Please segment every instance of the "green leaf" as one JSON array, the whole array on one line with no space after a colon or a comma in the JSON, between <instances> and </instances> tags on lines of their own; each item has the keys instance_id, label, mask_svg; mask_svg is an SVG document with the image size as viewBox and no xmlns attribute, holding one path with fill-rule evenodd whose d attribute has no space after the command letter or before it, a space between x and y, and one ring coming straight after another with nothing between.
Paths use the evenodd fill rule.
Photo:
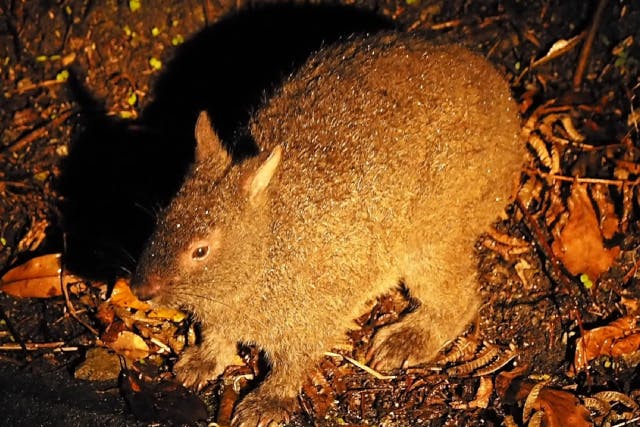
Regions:
<instances>
[{"instance_id":1,"label":"green leaf","mask_svg":"<svg viewBox=\"0 0 640 427\"><path fill-rule=\"evenodd\" d=\"M149 65L155 70L160 70L162 67L162 62L158 58L152 57L149 60Z\"/></svg>"},{"instance_id":2,"label":"green leaf","mask_svg":"<svg viewBox=\"0 0 640 427\"><path fill-rule=\"evenodd\" d=\"M132 12L135 12L141 8L142 4L141 0L130 0L129 3L129 7Z\"/></svg>"},{"instance_id":3,"label":"green leaf","mask_svg":"<svg viewBox=\"0 0 640 427\"><path fill-rule=\"evenodd\" d=\"M584 273L580 275L580 280L583 285L586 289L588 289L592 288L594 284L593 283L587 274Z\"/></svg>"}]
</instances>

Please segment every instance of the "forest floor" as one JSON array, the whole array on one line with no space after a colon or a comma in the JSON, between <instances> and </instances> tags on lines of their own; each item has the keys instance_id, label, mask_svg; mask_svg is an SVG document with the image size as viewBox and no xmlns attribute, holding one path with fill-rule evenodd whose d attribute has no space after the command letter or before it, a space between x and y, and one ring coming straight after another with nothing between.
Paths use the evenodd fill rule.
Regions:
<instances>
[{"instance_id":1,"label":"forest floor","mask_svg":"<svg viewBox=\"0 0 640 427\"><path fill-rule=\"evenodd\" d=\"M352 33L392 28L420 32L437 41L461 43L485 55L508 79L520 108L529 153L515 200L492 230L478 239L479 279L484 300L477 322L431 365L400 370L392 378L380 377L344 358L363 359L374 331L402 316L409 306L399 293L383 297L350 336L352 347L311 366L292 425L475 425L618 426L640 424L640 283L638 278L640 150L639 132L640 4L632 1L469 0L377 0L293 5L205 0L32 2L0 0L0 248L0 374L4 425L127 425L228 424L237 398L256 384L245 379L261 372L260 353L252 348L214 384L196 395L173 382L170 369L186 342L192 343L193 325L179 313L153 311L128 294L127 278L153 225L153 212L169 201L193 155L193 125L198 111L207 108L223 141L238 137L261 97L322 44Z\"/></svg>"}]
</instances>

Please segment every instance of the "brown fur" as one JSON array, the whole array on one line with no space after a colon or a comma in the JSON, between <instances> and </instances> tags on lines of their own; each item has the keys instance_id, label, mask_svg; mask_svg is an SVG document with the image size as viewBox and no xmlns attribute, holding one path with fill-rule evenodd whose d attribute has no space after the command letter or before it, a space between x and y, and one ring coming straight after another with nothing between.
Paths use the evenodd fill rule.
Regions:
<instances>
[{"instance_id":1,"label":"brown fur","mask_svg":"<svg viewBox=\"0 0 640 427\"><path fill-rule=\"evenodd\" d=\"M519 141L519 119L507 84L486 60L458 46L435 46L415 36L387 34L331 46L314 55L255 115L249 127L263 155L232 166L203 112L196 127L197 160L182 189L172 202L143 255L137 275L139 293L158 302L190 309L202 323L203 344L188 351L174 368L186 385L199 385L218 376L235 355L237 342L256 343L265 353L272 368L266 380L240 402L234 415L234 426L254 426L287 420L308 367L326 351L340 344L353 321L372 299L403 283L421 306L398 323L379 331L374 340L370 361L380 370L428 362L445 343L459 334L475 315L479 302L475 284L474 241L505 205L520 165L523 148Z\"/></svg>"}]
</instances>

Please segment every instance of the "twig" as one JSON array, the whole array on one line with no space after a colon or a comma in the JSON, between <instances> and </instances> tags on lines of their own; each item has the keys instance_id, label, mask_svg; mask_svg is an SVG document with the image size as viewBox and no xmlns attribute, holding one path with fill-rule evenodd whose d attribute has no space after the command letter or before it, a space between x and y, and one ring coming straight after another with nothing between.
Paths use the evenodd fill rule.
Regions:
<instances>
[{"instance_id":1,"label":"twig","mask_svg":"<svg viewBox=\"0 0 640 427\"><path fill-rule=\"evenodd\" d=\"M382 380L391 380L397 377L393 375L384 375L369 367L347 356L332 352L325 352L324 354L328 356L342 358L346 360L352 364L368 373L377 379Z\"/></svg>"},{"instance_id":2,"label":"twig","mask_svg":"<svg viewBox=\"0 0 640 427\"><path fill-rule=\"evenodd\" d=\"M633 278L638 270L638 268L640 265L640 260L639 260L637 261L636 261L633 267L626 273L621 282L623 284L627 284L631 278Z\"/></svg>"},{"instance_id":3,"label":"twig","mask_svg":"<svg viewBox=\"0 0 640 427\"><path fill-rule=\"evenodd\" d=\"M57 128L60 126L70 117L73 112L72 110L67 110L51 121L34 130L7 147L6 151L11 153L19 151L25 146L29 144L39 138L45 136L48 131L48 127Z\"/></svg>"},{"instance_id":4,"label":"twig","mask_svg":"<svg viewBox=\"0 0 640 427\"><path fill-rule=\"evenodd\" d=\"M483 18L481 22L478 27L482 29L495 23L504 20L508 19L510 17L506 14L503 14L499 15L491 16Z\"/></svg>"},{"instance_id":5,"label":"twig","mask_svg":"<svg viewBox=\"0 0 640 427\"><path fill-rule=\"evenodd\" d=\"M428 28L435 31L442 30L443 30L456 27L463 24L461 19L454 19L456 20L452 20L439 23L435 23Z\"/></svg>"},{"instance_id":6,"label":"twig","mask_svg":"<svg viewBox=\"0 0 640 427\"><path fill-rule=\"evenodd\" d=\"M582 83L582 81L590 55L594 40L602 19L604 10L608 0L599 0L594 16L593 21L589 30L587 37L583 46L581 52L577 68L573 78L573 86L574 90L579 90Z\"/></svg>"},{"instance_id":7,"label":"twig","mask_svg":"<svg viewBox=\"0 0 640 427\"><path fill-rule=\"evenodd\" d=\"M548 173L536 169L524 168L524 172L529 174L536 175L546 178L552 181L556 180L560 181L582 183L594 184L613 185L619 187L627 186L632 187L638 185L640 182L640 178L633 181L626 180L606 179L595 178L577 177L567 176Z\"/></svg>"},{"instance_id":8,"label":"twig","mask_svg":"<svg viewBox=\"0 0 640 427\"><path fill-rule=\"evenodd\" d=\"M433 24L428 29L435 31L448 29L460 26L466 23L461 19L456 19L452 20ZM496 22L508 19L508 15L504 14L500 15L491 16L483 18L478 24L477 27L481 29L486 27Z\"/></svg>"},{"instance_id":9,"label":"twig","mask_svg":"<svg viewBox=\"0 0 640 427\"><path fill-rule=\"evenodd\" d=\"M633 425L635 423L640 420L640 417L634 417L636 418L629 419L617 424L612 425L612 427L621 427L629 425Z\"/></svg>"},{"instance_id":10,"label":"twig","mask_svg":"<svg viewBox=\"0 0 640 427\"><path fill-rule=\"evenodd\" d=\"M7 315L4 311L0 309L0 318L5 324L9 332L16 342L11 345L16 345L19 347L18 350L22 350L27 360L30 360L30 356L28 354L27 349L17 330L14 328L12 323Z\"/></svg>"},{"instance_id":11,"label":"twig","mask_svg":"<svg viewBox=\"0 0 640 427\"><path fill-rule=\"evenodd\" d=\"M31 185L22 182L8 181L0 181L0 185L3 185L8 187L25 188L29 188L30 186Z\"/></svg>"},{"instance_id":12,"label":"twig","mask_svg":"<svg viewBox=\"0 0 640 427\"><path fill-rule=\"evenodd\" d=\"M572 286L572 282L566 275L562 269L561 263L554 255L553 251L536 223L535 219L526 208L520 197L516 197L515 202L525 218L527 226L534 235L534 242L541 250L544 256L549 260L551 268L555 274L555 275L562 283L568 290Z\"/></svg>"},{"instance_id":13,"label":"twig","mask_svg":"<svg viewBox=\"0 0 640 427\"><path fill-rule=\"evenodd\" d=\"M550 50L545 56L532 62L530 69L532 69L542 65L571 51L584 37L586 33L584 31L579 34L561 44L557 41L554 45L555 49Z\"/></svg>"},{"instance_id":14,"label":"twig","mask_svg":"<svg viewBox=\"0 0 640 427\"><path fill-rule=\"evenodd\" d=\"M57 341L59 342L39 343L9 343L0 345L0 351L35 351L43 349L52 349L59 352L69 352L78 351L80 347L74 346L64 346L64 341Z\"/></svg>"},{"instance_id":15,"label":"twig","mask_svg":"<svg viewBox=\"0 0 640 427\"><path fill-rule=\"evenodd\" d=\"M61 276L61 285L65 299L66 305L70 315L92 333L96 336L99 336L99 332L80 317L69 297L69 292L67 286L63 282L64 272Z\"/></svg>"},{"instance_id":16,"label":"twig","mask_svg":"<svg viewBox=\"0 0 640 427\"><path fill-rule=\"evenodd\" d=\"M66 306L71 316L97 337L99 336L98 331L82 319L81 319L71 301L69 295L69 291L67 286L64 282L65 273L64 260L61 260L60 265L61 269L60 276L60 285L62 289L65 299ZM66 235L64 235L63 245L66 253Z\"/></svg>"},{"instance_id":17,"label":"twig","mask_svg":"<svg viewBox=\"0 0 640 427\"><path fill-rule=\"evenodd\" d=\"M56 86L67 82L63 79L53 79L26 85L17 89L9 95L20 95L30 91L36 90L42 88Z\"/></svg>"}]
</instances>

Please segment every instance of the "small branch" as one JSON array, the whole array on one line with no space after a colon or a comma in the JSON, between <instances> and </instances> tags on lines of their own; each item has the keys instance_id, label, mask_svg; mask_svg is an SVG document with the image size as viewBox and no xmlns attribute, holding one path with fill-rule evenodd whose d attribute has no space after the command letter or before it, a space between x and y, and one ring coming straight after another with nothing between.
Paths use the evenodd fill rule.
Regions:
<instances>
[{"instance_id":1,"label":"small branch","mask_svg":"<svg viewBox=\"0 0 640 427\"><path fill-rule=\"evenodd\" d=\"M454 19L456 20L452 20L434 24L429 27L429 29L436 31L441 30L443 30L456 27L462 25L462 20L460 19Z\"/></svg>"},{"instance_id":2,"label":"small branch","mask_svg":"<svg viewBox=\"0 0 640 427\"><path fill-rule=\"evenodd\" d=\"M27 352L28 351L17 330L13 326L12 322L4 311L0 309L0 318L5 324L11 336L16 343L10 345L17 345L19 350L23 351L27 360L30 360L30 357Z\"/></svg>"},{"instance_id":3,"label":"small branch","mask_svg":"<svg viewBox=\"0 0 640 427\"><path fill-rule=\"evenodd\" d=\"M78 351L80 347L74 346L64 346L65 343L62 340L57 342L43 343L9 343L0 345L0 351L34 351L44 349L52 349L58 352L71 352Z\"/></svg>"},{"instance_id":4,"label":"small branch","mask_svg":"<svg viewBox=\"0 0 640 427\"><path fill-rule=\"evenodd\" d=\"M627 186L632 187L638 185L640 182L640 178L633 181L626 180L604 179L595 178L577 177L559 175L545 172L536 169L524 168L524 172L531 175L537 175L552 181L560 181L582 183L594 184L613 185L619 187Z\"/></svg>"},{"instance_id":5,"label":"small branch","mask_svg":"<svg viewBox=\"0 0 640 427\"><path fill-rule=\"evenodd\" d=\"M52 80L47 80L40 82L27 85L15 90L12 94L11 92L10 95L20 95L30 91L36 90L41 88L52 87L62 84L66 83L66 81L62 79L63 80L55 79L50 79Z\"/></svg>"},{"instance_id":6,"label":"small branch","mask_svg":"<svg viewBox=\"0 0 640 427\"><path fill-rule=\"evenodd\" d=\"M60 285L64 296L67 309L70 315L77 321L81 324L88 330L97 337L100 335L98 331L81 318L73 305L69 296L69 291L67 285L70 285L64 283L65 271L65 267L64 260L61 260ZM64 248L66 254L66 234L64 237Z\"/></svg>"},{"instance_id":7,"label":"small branch","mask_svg":"<svg viewBox=\"0 0 640 427\"><path fill-rule=\"evenodd\" d=\"M572 282L562 270L561 263L555 256L551 247L546 240L542 232L538 226L534 218L526 208L520 197L516 197L515 203L522 213L526 222L525 223L533 235L534 242L550 263L550 266L558 280L560 280L564 286L568 289L572 286Z\"/></svg>"},{"instance_id":8,"label":"small branch","mask_svg":"<svg viewBox=\"0 0 640 427\"><path fill-rule=\"evenodd\" d=\"M331 352L326 352L323 354L327 356L341 358L346 360L350 363L371 375L377 379L382 380L392 380L397 377L393 375L385 375L380 373L364 364L361 363L352 358L337 353Z\"/></svg>"},{"instance_id":9,"label":"small branch","mask_svg":"<svg viewBox=\"0 0 640 427\"><path fill-rule=\"evenodd\" d=\"M73 112L72 110L67 110L59 115L58 117L34 130L23 137L19 139L5 149L11 153L19 151L27 145L39 138L44 137L47 133L49 127L54 128L58 128L70 117Z\"/></svg>"},{"instance_id":10,"label":"small branch","mask_svg":"<svg viewBox=\"0 0 640 427\"><path fill-rule=\"evenodd\" d=\"M630 270L626 273L621 282L623 284L627 284L635 275L640 265L640 260L638 260Z\"/></svg>"},{"instance_id":11,"label":"small branch","mask_svg":"<svg viewBox=\"0 0 640 427\"><path fill-rule=\"evenodd\" d=\"M25 188L29 188L32 187L28 184L22 182L10 181L0 181L0 185L7 186L5 187Z\"/></svg>"},{"instance_id":12,"label":"small branch","mask_svg":"<svg viewBox=\"0 0 640 427\"><path fill-rule=\"evenodd\" d=\"M595 14L585 42L582 48L578 64L573 80L573 87L576 91L580 89L590 55L594 40L602 19L604 10L608 0L599 0Z\"/></svg>"},{"instance_id":13,"label":"small branch","mask_svg":"<svg viewBox=\"0 0 640 427\"><path fill-rule=\"evenodd\" d=\"M461 19L456 19L452 20L434 24L429 27L429 29L434 31L445 30L456 27L461 26L467 24ZM508 19L508 15L502 14L483 18L476 26L481 29L500 21Z\"/></svg>"},{"instance_id":14,"label":"small branch","mask_svg":"<svg viewBox=\"0 0 640 427\"><path fill-rule=\"evenodd\" d=\"M554 45L555 49L550 50L545 56L539 59L532 62L530 69L532 69L547 63L550 61L563 55L574 49L577 44L583 39L586 33L583 30L583 32L563 43L557 42Z\"/></svg>"}]
</instances>

